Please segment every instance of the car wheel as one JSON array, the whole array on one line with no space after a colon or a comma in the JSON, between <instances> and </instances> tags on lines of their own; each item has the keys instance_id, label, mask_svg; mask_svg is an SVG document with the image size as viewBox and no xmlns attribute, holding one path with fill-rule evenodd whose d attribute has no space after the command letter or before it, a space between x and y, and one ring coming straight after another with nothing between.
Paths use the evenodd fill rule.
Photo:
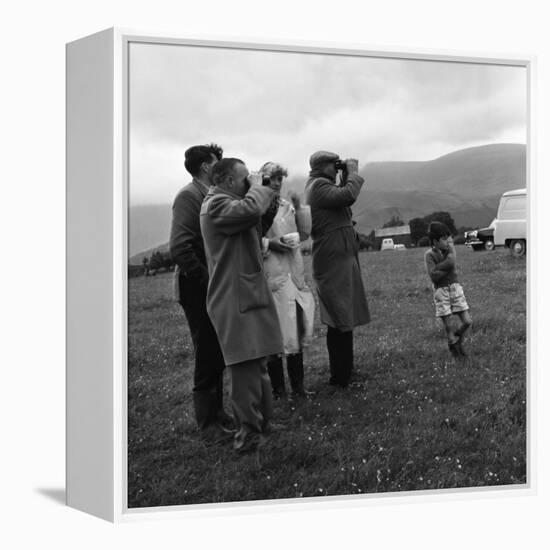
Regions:
<instances>
[{"instance_id":1,"label":"car wheel","mask_svg":"<svg viewBox=\"0 0 550 550\"><path fill-rule=\"evenodd\" d=\"M494 250L494 244L493 240L489 239L490 240L485 241L484 246L485 250L492 251L490 250Z\"/></svg>"},{"instance_id":2,"label":"car wheel","mask_svg":"<svg viewBox=\"0 0 550 550\"><path fill-rule=\"evenodd\" d=\"M526 252L526 242L523 240L513 240L510 245L510 249L511 253L513 256L518 257L523 256Z\"/></svg>"},{"instance_id":3,"label":"car wheel","mask_svg":"<svg viewBox=\"0 0 550 550\"><path fill-rule=\"evenodd\" d=\"M477 245L472 245L472 249L475 251L478 251L483 250L483 245L481 244L475 244Z\"/></svg>"}]
</instances>

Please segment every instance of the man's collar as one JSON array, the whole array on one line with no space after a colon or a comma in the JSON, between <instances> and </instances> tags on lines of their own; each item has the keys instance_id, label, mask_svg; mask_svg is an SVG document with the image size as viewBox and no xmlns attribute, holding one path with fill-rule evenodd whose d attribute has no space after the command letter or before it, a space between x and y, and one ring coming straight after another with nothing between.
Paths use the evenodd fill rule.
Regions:
<instances>
[{"instance_id":1,"label":"man's collar","mask_svg":"<svg viewBox=\"0 0 550 550\"><path fill-rule=\"evenodd\" d=\"M194 177L193 180L192 180L195 185L199 187L199 188L205 195L207 194L210 187L209 185L202 182L198 179Z\"/></svg>"},{"instance_id":2,"label":"man's collar","mask_svg":"<svg viewBox=\"0 0 550 550\"><path fill-rule=\"evenodd\" d=\"M237 194L225 188L217 186L213 186L211 187L210 188L210 194L225 194L233 198L238 200L242 200L244 197Z\"/></svg>"}]
</instances>

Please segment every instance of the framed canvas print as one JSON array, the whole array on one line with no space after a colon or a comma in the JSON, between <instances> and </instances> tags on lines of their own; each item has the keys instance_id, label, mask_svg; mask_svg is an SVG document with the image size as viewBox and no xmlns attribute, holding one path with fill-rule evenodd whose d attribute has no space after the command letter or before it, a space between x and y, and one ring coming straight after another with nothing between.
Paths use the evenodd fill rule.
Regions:
<instances>
[{"instance_id":1,"label":"framed canvas print","mask_svg":"<svg viewBox=\"0 0 550 550\"><path fill-rule=\"evenodd\" d=\"M245 505L317 503L385 496L416 497L500 489L524 494L533 488L529 431L533 365L528 360L530 202L532 198L532 59L381 50L347 45L253 43L161 36L111 29L67 44L67 504L114 522L153 514Z\"/></svg>"}]
</instances>

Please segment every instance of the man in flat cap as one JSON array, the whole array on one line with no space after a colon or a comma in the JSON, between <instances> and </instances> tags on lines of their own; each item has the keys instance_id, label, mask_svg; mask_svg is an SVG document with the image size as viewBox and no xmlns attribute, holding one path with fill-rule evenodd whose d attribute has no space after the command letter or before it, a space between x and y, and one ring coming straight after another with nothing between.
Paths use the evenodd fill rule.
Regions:
<instances>
[{"instance_id":1,"label":"man in flat cap","mask_svg":"<svg viewBox=\"0 0 550 550\"><path fill-rule=\"evenodd\" d=\"M341 160L337 154L325 151L319 151L310 156L310 173L305 192L306 200L311 205L313 249L313 273L317 288L320 305L321 321L327 325L327 344L330 368L330 385L346 388L350 382L353 369L353 327L369 323L370 318L358 256L358 238L353 226L351 206L355 203L365 179L358 175L358 161L354 159ZM336 181L339 170L341 170L340 182Z\"/></svg>"}]
</instances>

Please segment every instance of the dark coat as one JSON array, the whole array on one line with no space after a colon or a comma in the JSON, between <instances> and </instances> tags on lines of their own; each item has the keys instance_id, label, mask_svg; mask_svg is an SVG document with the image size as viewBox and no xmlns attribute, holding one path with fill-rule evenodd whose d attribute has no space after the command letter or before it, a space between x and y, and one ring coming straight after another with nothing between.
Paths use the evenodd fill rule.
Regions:
<instances>
[{"instance_id":1,"label":"dark coat","mask_svg":"<svg viewBox=\"0 0 550 550\"><path fill-rule=\"evenodd\" d=\"M190 183L180 190L174 201L172 209L172 220L169 245L170 255L183 274L206 278L207 270L203 240L201 234L199 216L202 203L207 193L207 187L194 178Z\"/></svg>"},{"instance_id":2,"label":"dark coat","mask_svg":"<svg viewBox=\"0 0 550 550\"><path fill-rule=\"evenodd\" d=\"M253 186L243 199L224 189L217 187L211 188L201 208L200 221L210 277L207 296L207 309L217 334L226 364L230 365L283 352L282 337L274 301L265 276L258 229L261 217L271 202L273 191L268 187Z\"/></svg>"},{"instance_id":3,"label":"dark coat","mask_svg":"<svg viewBox=\"0 0 550 550\"><path fill-rule=\"evenodd\" d=\"M313 273L319 295L321 320L325 324L343 331L351 331L354 327L370 322L370 316L358 256L358 237L353 227L351 205L357 200L364 179L356 174L350 174L344 185L338 186L331 180L325 177L310 177L306 185L306 200L311 205L313 249Z\"/></svg>"}]
</instances>

